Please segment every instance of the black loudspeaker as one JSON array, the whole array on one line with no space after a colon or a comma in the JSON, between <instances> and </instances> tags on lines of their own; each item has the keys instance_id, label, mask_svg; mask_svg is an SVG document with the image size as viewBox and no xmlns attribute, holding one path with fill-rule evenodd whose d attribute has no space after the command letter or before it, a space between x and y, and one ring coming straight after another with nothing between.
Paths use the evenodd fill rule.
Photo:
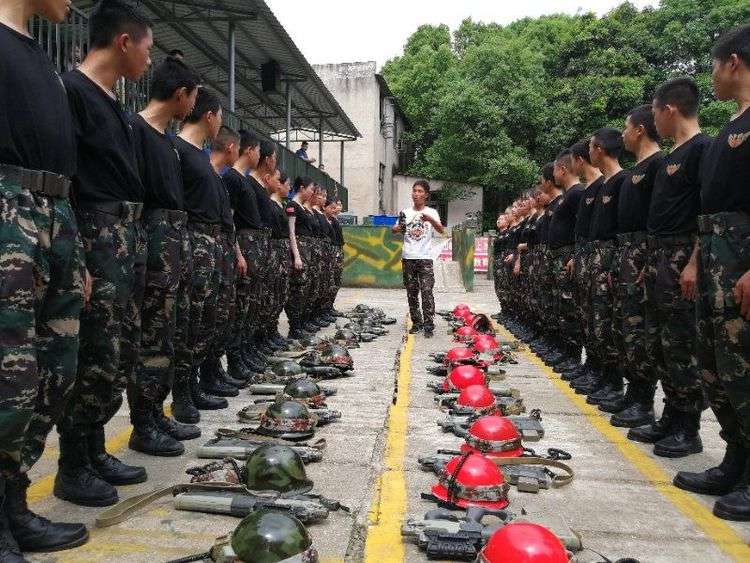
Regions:
<instances>
[{"instance_id":1,"label":"black loudspeaker","mask_svg":"<svg viewBox=\"0 0 750 563\"><path fill-rule=\"evenodd\" d=\"M261 79L263 92L281 92L281 69L279 65L276 61L272 60L261 65Z\"/></svg>"}]
</instances>

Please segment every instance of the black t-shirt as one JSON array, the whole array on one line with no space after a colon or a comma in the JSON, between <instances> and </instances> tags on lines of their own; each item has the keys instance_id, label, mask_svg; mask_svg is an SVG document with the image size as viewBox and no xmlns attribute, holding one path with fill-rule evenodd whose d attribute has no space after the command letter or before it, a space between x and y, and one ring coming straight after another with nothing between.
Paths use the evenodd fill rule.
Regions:
<instances>
[{"instance_id":1,"label":"black t-shirt","mask_svg":"<svg viewBox=\"0 0 750 563\"><path fill-rule=\"evenodd\" d=\"M144 202L145 191L141 181L136 160L133 130L118 101L109 96L105 91L77 69L63 75L73 119L78 149L77 158L77 172L74 178L74 193L76 203L121 201Z\"/></svg>"},{"instance_id":2,"label":"black t-shirt","mask_svg":"<svg viewBox=\"0 0 750 563\"><path fill-rule=\"evenodd\" d=\"M604 182L597 195L594 205L594 209L591 221L589 239L592 240L611 240L615 238L618 231L617 219L618 215L618 206L620 189L628 174L626 170L621 170Z\"/></svg>"},{"instance_id":3,"label":"black t-shirt","mask_svg":"<svg viewBox=\"0 0 750 563\"><path fill-rule=\"evenodd\" d=\"M345 242L341 225L334 216L331 221L331 224L334 235L333 238L335 244L340 247L344 246Z\"/></svg>"},{"instance_id":4,"label":"black t-shirt","mask_svg":"<svg viewBox=\"0 0 750 563\"><path fill-rule=\"evenodd\" d=\"M234 222L237 229L261 229L265 226L263 223L259 212L257 198L251 182L248 178L233 168L229 168L227 172L223 175L223 180L229 194L232 209L234 210Z\"/></svg>"},{"instance_id":5,"label":"black t-shirt","mask_svg":"<svg viewBox=\"0 0 750 563\"><path fill-rule=\"evenodd\" d=\"M619 233L626 233L646 231L650 206L655 178L664 157L663 152L657 152L638 163L634 166L620 188L617 221Z\"/></svg>"},{"instance_id":6,"label":"black t-shirt","mask_svg":"<svg viewBox=\"0 0 750 563\"><path fill-rule=\"evenodd\" d=\"M232 207L229 193L223 180L220 176L221 190L219 191L219 195L221 214L221 220L224 230L233 231L235 227Z\"/></svg>"},{"instance_id":7,"label":"black t-shirt","mask_svg":"<svg viewBox=\"0 0 750 563\"><path fill-rule=\"evenodd\" d=\"M264 186L253 177L248 175L248 179L256 196L257 208L264 228L272 228L274 219L273 210L272 206L276 204L271 199Z\"/></svg>"},{"instance_id":8,"label":"black t-shirt","mask_svg":"<svg viewBox=\"0 0 750 563\"><path fill-rule=\"evenodd\" d=\"M293 213L292 207L285 205L280 205L273 201L274 204L272 209L271 209L274 221L271 230L271 236L275 239L288 239L289 237L288 212Z\"/></svg>"},{"instance_id":9,"label":"black t-shirt","mask_svg":"<svg viewBox=\"0 0 750 563\"><path fill-rule=\"evenodd\" d=\"M710 214L727 211L742 211L750 214L750 108L725 126L714 140L705 150L702 166L701 181L701 209L703 214Z\"/></svg>"},{"instance_id":10,"label":"black t-shirt","mask_svg":"<svg viewBox=\"0 0 750 563\"><path fill-rule=\"evenodd\" d=\"M602 175L585 188L581 197L579 207L576 215L575 232L575 236L577 240L582 240L586 241L591 240L589 237L594 208L594 204L598 193L604 182Z\"/></svg>"},{"instance_id":11,"label":"black t-shirt","mask_svg":"<svg viewBox=\"0 0 750 563\"><path fill-rule=\"evenodd\" d=\"M548 244L552 248L559 248L565 246L572 245L575 240L575 235L574 231L576 218L581 198L585 187L581 184L576 184L564 192L554 213L550 218L547 239Z\"/></svg>"},{"instance_id":12,"label":"black t-shirt","mask_svg":"<svg viewBox=\"0 0 750 563\"><path fill-rule=\"evenodd\" d=\"M312 221L313 219L305 208L293 200L289 202L289 204L293 210L293 214L295 217L295 234L299 236L313 236L312 225Z\"/></svg>"},{"instance_id":13,"label":"black t-shirt","mask_svg":"<svg viewBox=\"0 0 750 563\"><path fill-rule=\"evenodd\" d=\"M549 240L549 227L552 220L558 209L563 197L562 193L549 203L542 218L538 227L538 238L540 244L548 244Z\"/></svg>"},{"instance_id":14,"label":"black t-shirt","mask_svg":"<svg viewBox=\"0 0 750 563\"><path fill-rule=\"evenodd\" d=\"M0 23L0 116L0 163L36 170L44 170L72 177L76 170L76 148L72 117L69 108L64 85L49 59L36 40L25 36Z\"/></svg>"},{"instance_id":15,"label":"black t-shirt","mask_svg":"<svg viewBox=\"0 0 750 563\"><path fill-rule=\"evenodd\" d=\"M703 153L712 138L700 133L665 156L656 176L647 225L649 234L657 236L668 236L691 233L697 230L697 218L700 212L700 166Z\"/></svg>"},{"instance_id":16,"label":"black t-shirt","mask_svg":"<svg viewBox=\"0 0 750 563\"><path fill-rule=\"evenodd\" d=\"M222 222L222 193L225 189L219 176L211 165L208 154L178 136L174 141L180 156L184 191L185 206L190 222L218 224Z\"/></svg>"},{"instance_id":17,"label":"black t-shirt","mask_svg":"<svg viewBox=\"0 0 750 563\"><path fill-rule=\"evenodd\" d=\"M313 215L316 225L317 225L316 234L319 238L327 238L329 229L329 226L324 214L313 209Z\"/></svg>"},{"instance_id":18,"label":"black t-shirt","mask_svg":"<svg viewBox=\"0 0 750 563\"><path fill-rule=\"evenodd\" d=\"M136 160L141 180L145 190L144 203L144 209L161 209L184 210L184 202L180 158L172 138L158 131L146 122L141 116L136 114L131 118L135 147Z\"/></svg>"}]
</instances>

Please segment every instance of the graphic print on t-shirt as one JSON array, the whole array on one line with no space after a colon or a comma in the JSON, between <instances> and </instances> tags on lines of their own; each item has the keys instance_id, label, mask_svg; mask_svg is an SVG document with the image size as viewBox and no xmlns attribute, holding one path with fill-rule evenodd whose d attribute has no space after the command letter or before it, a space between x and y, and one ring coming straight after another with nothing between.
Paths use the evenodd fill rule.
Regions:
<instances>
[{"instance_id":1,"label":"graphic print on t-shirt","mask_svg":"<svg viewBox=\"0 0 750 563\"><path fill-rule=\"evenodd\" d=\"M410 238L414 242L423 240L427 233L426 223L421 214L414 218L411 222L406 225L406 237Z\"/></svg>"}]
</instances>

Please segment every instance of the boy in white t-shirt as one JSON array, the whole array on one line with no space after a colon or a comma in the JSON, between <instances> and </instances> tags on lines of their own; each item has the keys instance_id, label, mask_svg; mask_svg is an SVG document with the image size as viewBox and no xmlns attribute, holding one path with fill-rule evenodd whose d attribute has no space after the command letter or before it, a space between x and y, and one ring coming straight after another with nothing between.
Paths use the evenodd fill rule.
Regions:
<instances>
[{"instance_id":1,"label":"boy in white t-shirt","mask_svg":"<svg viewBox=\"0 0 750 563\"><path fill-rule=\"evenodd\" d=\"M435 230L442 235L444 231L438 212L434 209L426 206L430 191L430 184L424 180L418 180L412 187L413 206L400 211L399 221L392 229L394 233L404 233L404 239L402 259L403 279L407 294L411 318L413 325L409 333L415 334L424 329L426 339L432 337L434 330L434 318L435 306L433 294L434 280L432 248L432 240ZM422 297L422 307L420 312L419 297L420 292Z\"/></svg>"}]
</instances>

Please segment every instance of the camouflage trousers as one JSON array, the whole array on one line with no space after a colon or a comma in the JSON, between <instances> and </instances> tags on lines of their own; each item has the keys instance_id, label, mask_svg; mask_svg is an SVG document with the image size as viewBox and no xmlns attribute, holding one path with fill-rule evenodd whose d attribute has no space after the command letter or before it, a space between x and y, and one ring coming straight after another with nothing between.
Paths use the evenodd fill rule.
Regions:
<instances>
[{"instance_id":1,"label":"camouflage trousers","mask_svg":"<svg viewBox=\"0 0 750 563\"><path fill-rule=\"evenodd\" d=\"M306 306L306 300L308 296L308 291L310 283L312 266L310 265L311 257L311 245L312 237L302 236L297 236L297 246L303 266L302 270L292 269L290 277L289 296L285 308L286 314L289 320L290 327L299 326L305 322Z\"/></svg>"},{"instance_id":2,"label":"camouflage trousers","mask_svg":"<svg viewBox=\"0 0 750 563\"><path fill-rule=\"evenodd\" d=\"M219 250L218 236L221 228L216 225L200 223L188 223L188 233L192 255L192 267L189 297L189 322L182 326L178 325L175 354L175 380L185 381L193 368L201 365L205 359L216 327L217 305L220 277L217 265Z\"/></svg>"},{"instance_id":3,"label":"camouflage trousers","mask_svg":"<svg viewBox=\"0 0 750 563\"><path fill-rule=\"evenodd\" d=\"M311 243L311 249L309 266L305 265L309 270L309 286L306 298L305 315L305 320L311 320L318 316L318 307L322 293L324 289L324 242L322 238L318 237L313 237Z\"/></svg>"},{"instance_id":4,"label":"camouflage trousers","mask_svg":"<svg viewBox=\"0 0 750 563\"><path fill-rule=\"evenodd\" d=\"M58 424L59 433L87 432L92 428L104 426L122 405L122 392L134 379L134 371L140 350L141 326L140 313L145 285L146 249L145 236L139 218L142 204L122 202L119 215L99 210L78 210L79 226L85 250L86 266L93 280L91 298L81 317L79 362L76 381L64 412Z\"/></svg>"},{"instance_id":5,"label":"camouflage trousers","mask_svg":"<svg viewBox=\"0 0 750 563\"><path fill-rule=\"evenodd\" d=\"M613 368L617 366L619 361L619 349L615 341L613 329L614 288L609 284L608 275L611 271L616 249L613 241L594 241L593 245L594 249L591 256L591 288L590 307L591 339L590 346L596 350L596 356L604 367Z\"/></svg>"},{"instance_id":6,"label":"camouflage trousers","mask_svg":"<svg viewBox=\"0 0 750 563\"><path fill-rule=\"evenodd\" d=\"M38 460L43 452L47 435L60 417L75 379L78 357L80 313L83 305L83 251L74 214L68 200L32 194L16 185L0 181L0 349L0 475L10 476L20 470L25 472Z\"/></svg>"},{"instance_id":7,"label":"camouflage trousers","mask_svg":"<svg viewBox=\"0 0 750 563\"><path fill-rule=\"evenodd\" d=\"M237 277L236 266L235 233L223 231L217 238L218 245L217 252L217 264L216 268L219 272L216 321L212 339L209 348L209 354L213 357L221 357L230 343L232 336L232 330L236 317L236 285Z\"/></svg>"},{"instance_id":8,"label":"camouflage trousers","mask_svg":"<svg viewBox=\"0 0 750 563\"><path fill-rule=\"evenodd\" d=\"M173 384L175 361L175 350L177 346L178 316L182 322L189 322L189 295L192 257L187 227L187 213L183 211L160 209L151 211L143 221L147 242L146 284L141 315L142 330L140 355L136 369L135 385L140 396L152 401L160 401L167 395ZM186 333L182 330L180 338L186 338Z\"/></svg>"},{"instance_id":9,"label":"camouflage trousers","mask_svg":"<svg viewBox=\"0 0 750 563\"><path fill-rule=\"evenodd\" d=\"M343 266L344 254L343 247L332 245L331 252L331 269L328 290L323 305L323 311L328 312L333 311L336 298L342 284Z\"/></svg>"},{"instance_id":10,"label":"camouflage trousers","mask_svg":"<svg viewBox=\"0 0 750 563\"><path fill-rule=\"evenodd\" d=\"M435 304L433 295L434 279L433 261L429 259L402 259L403 282L406 289L411 319L414 324L418 325L422 324L426 327L434 327ZM420 311L419 297L421 293L422 306Z\"/></svg>"},{"instance_id":11,"label":"camouflage trousers","mask_svg":"<svg viewBox=\"0 0 750 563\"><path fill-rule=\"evenodd\" d=\"M286 238L282 239L274 239L270 240L271 252L270 266L272 270L269 276L269 286L271 298L268 308L270 312L269 326L277 327L280 314L284 310L289 294L289 284L292 265L289 239Z\"/></svg>"},{"instance_id":12,"label":"camouflage trousers","mask_svg":"<svg viewBox=\"0 0 750 563\"><path fill-rule=\"evenodd\" d=\"M652 385L656 379L652 364L646 350L645 329L646 300L643 285L637 281L646 263L647 249L645 232L618 235L619 247L614 270L615 295L613 335L620 348L620 364L623 368L623 374L629 382L636 382L640 385Z\"/></svg>"},{"instance_id":13,"label":"camouflage trousers","mask_svg":"<svg viewBox=\"0 0 750 563\"><path fill-rule=\"evenodd\" d=\"M681 273L688 261L693 249L693 237L685 236L659 238L649 237L645 276L646 313L645 322L646 352L660 381L668 402L679 411L697 413L704 409L704 402L697 370L694 360L695 326L695 305L682 296L679 280Z\"/></svg>"},{"instance_id":14,"label":"camouflage trousers","mask_svg":"<svg viewBox=\"0 0 750 563\"><path fill-rule=\"evenodd\" d=\"M551 251L552 304L551 319L557 323L551 328L568 347L574 348L579 345L580 337L580 331L579 312L576 307L575 300L575 282L566 269L569 259L573 256L574 250L572 246L566 246Z\"/></svg>"},{"instance_id":15,"label":"camouflage trousers","mask_svg":"<svg viewBox=\"0 0 750 563\"><path fill-rule=\"evenodd\" d=\"M576 286L576 303L580 312L579 319L580 326L581 344L586 348L586 356L598 360L597 349L593 330L591 300L593 282L592 278L593 274L592 264L594 251L592 242L585 241L576 244L576 248L574 260L574 267Z\"/></svg>"},{"instance_id":16,"label":"camouflage trousers","mask_svg":"<svg viewBox=\"0 0 750 563\"><path fill-rule=\"evenodd\" d=\"M750 446L750 323L741 316L739 308L734 298L733 290L738 279L750 270L750 216L739 213L720 213L700 218L699 266L698 281L696 357L697 366L708 401L720 424L722 437L729 442L743 441Z\"/></svg>"},{"instance_id":17,"label":"camouflage trousers","mask_svg":"<svg viewBox=\"0 0 750 563\"><path fill-rule=\"evenodd\" d=\"M243 229L237 232L237 241L247 264L247 275L236 280L236 314L234 326L234 332L236 336L249 338L256 330L259 325L262 312L266 306L264 299L266 288L266 281L270 265L270 239L268 230L257 230Z\"/></svg>"},{"instance_id":18,"label":"camouflage trousers","mask_svg":"<svg viewBox=\"0 0 750 563\"><path fill-rule=\"evenodd\" d=\"M336 247L327 238L322 241L321 264L321 288L319 297L314 309L320 314L327 312L330 308L328 304L331 298L332 292L335 297L335 266L336 258L335 251Z\"/></svg>"}]
</instances>

